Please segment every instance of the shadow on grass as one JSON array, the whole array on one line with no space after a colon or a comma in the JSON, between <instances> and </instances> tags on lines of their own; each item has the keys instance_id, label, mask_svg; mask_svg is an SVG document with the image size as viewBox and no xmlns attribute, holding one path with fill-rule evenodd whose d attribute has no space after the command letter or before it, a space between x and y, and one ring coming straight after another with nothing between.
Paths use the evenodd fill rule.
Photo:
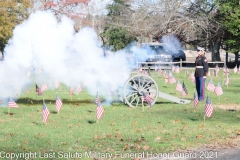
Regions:
<instances>
[{"instance_id":1,"label":"shadow on grass","mask_svg":"<svg viewBox=\"0 0 240 160\"><path fill-rule=\"evenodd\" d=\"M20 104L31 105L38 104L42 104L43 102L43 101L42 97L38 97L37 99L25 98L21 98L17 100L17 103ZM74 100L62 99L62 102L66 104L76 104L74 103L78 104L79 103L91 104L94 102L90 99L82 100ZM54 104L56 100L52 99L44 99L45 101L45 103L50 103Z\"/></svg>"},{"instance_id":2,"label":"shadow on grass","mask_svg":"<svg viewBox=\"0 0 240 160\"><path fill-rule=\"evenodd\" d=\"M89 124L93 124L97 122L94 120L89 120L87 121Z\"/></svg>"},{"instance_id":3,"label":"shadow on grass","mask_svg":"<svg viewBox=\"0 0 240 160\"><path fill-rule=\"evenodd\" d=\"M164 102L160 101L162 102L158 101L154 104L178 104L174 102Z\"/></svg>"},{"instance_id":4,"label":"shadow on grass","mask_svg":"<svg viewBox=\"0 0 240 160\"><path fill-rule=\"evenodd\" d=\"M8 113L10 112L2 112L6 115L12 116L16 114L14 113L10 113L12 112Z\"/></svg>"},{"instance_id":5,"label":"shadow on grass","mask_svg":"<svg viewBox=\"0 0 240 160\"><path fill-rule=\"evenodd\" d=\"M49 111L53 114L58 114L58 112L56 111Z\"/></svg>"},{"instance_id":6,"label":"shadow on grass","mask_svg":"<svg viewBox=\"0 0 240 160\"><path fill-rule=\"evenodd\" d=\"M199 121L199 119L195 118L190 118L191 121Z\"/></svg>"}]
</instances>

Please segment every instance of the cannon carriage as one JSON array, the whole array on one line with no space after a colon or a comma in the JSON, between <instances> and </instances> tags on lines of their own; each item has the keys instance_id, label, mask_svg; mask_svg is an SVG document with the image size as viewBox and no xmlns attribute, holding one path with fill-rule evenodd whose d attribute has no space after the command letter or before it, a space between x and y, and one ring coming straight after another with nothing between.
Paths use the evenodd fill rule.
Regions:
<instances>
[{"instance_id":1,"label":"cannon carriage","mask_svg":"<svg viewBox=\"0 0 240 160\"><path fill-rule=\"evenodd\" d=\"M176 103L183 104L187 104L191 102L191 100L182 99L177 97L175 97L166 93L159 91L159 88L155 80L151 77L145 74L144 74L137 72L132 72L132 76L126 81L124 86L123 89L122 94L124 102L130 107L136 108L134 107L140 107L144 105L143 98L143 94L144 94L151 98L151 102L153 106L154 105L159 97L163 98Z\"/></svg>"}]
</instances>

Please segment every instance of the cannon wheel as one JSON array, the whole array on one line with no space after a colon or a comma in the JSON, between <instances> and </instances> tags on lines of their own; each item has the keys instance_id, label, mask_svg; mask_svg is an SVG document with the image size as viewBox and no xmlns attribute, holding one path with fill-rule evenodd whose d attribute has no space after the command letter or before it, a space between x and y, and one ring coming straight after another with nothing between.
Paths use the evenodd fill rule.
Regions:
<instances>
[{"instance_id":1,"label":"cannon wheel","mask_svg":"<svg viewBox=\"0 0 240 160\"><path fill-rule=\"evenodd\" d=\"M152 101L152 105L155 104L156 100L157 100L159 91L158 90L158 86L157 84L152 77L146 75L140 74L138 74L128 79L125 84L123 94L125 103L128 104L129 107L135 107L142 106L142 92L151 97ZM145 101L143 104L146 103Z\"/></svg>"}]
</instances>

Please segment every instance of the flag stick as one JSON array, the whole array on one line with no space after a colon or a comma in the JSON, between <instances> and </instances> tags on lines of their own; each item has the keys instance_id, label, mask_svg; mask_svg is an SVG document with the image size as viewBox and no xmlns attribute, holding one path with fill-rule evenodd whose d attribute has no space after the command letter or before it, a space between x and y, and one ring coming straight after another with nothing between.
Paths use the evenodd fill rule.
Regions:
<instances>
[{"instance_id":1,"label":"flag stick","mask_svg":"<svg viewBox=\"0 0 240 160\"><path fill-rule=\"evenodd\" d=\"M142 110L144 113L144 108L143 99L141 97L142 103Z\"/></svg>"},{"instance_id":2,"label":"flag stick","mask_svg":"<svg viewBox=\"0 0 240 160\"><path fill-rule=\"evenodd\" d=\"M10 107L8 107L8 113L10 116Z\"/></svg>"}]
</instances>

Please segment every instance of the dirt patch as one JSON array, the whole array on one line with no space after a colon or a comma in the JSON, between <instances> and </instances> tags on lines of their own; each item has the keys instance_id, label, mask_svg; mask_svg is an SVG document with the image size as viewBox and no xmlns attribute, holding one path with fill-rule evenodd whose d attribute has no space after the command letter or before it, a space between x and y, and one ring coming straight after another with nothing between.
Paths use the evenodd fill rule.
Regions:
<instances>
[{"instance_id":1,"label":"dirt patch","mask_svg":"<svg viewBox=\"0 0 240 160\"><path fill-rule=\"evenodd\" d=\"M236 110L234 111L239 110L240 110L240 105L238 104L227 104L223 105L216 105L214 106L224 110L228 110L231 111L232 109L232 111Z\"/></svg>"}]
</instances>

